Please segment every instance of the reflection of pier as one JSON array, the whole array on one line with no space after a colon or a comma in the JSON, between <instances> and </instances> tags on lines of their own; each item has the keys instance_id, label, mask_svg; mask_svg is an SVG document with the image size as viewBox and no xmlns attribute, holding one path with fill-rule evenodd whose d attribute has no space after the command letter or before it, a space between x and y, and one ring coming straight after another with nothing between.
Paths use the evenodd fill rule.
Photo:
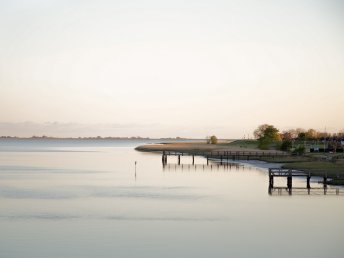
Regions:
<instances>
[{"instance_id":1,"label":"reflection of pier","mask_svg":"<svg viewBox=\"0 0 344 258\"><path fill-rule=\"evenodd\" d=\"M162 156L162 162L165 166L168 161L168 156L177 156L179 166L181 163L181 157L186 156L191 156L193 166L195 163L195 156L201 156L207 158L207 164L209 164L209 159L219 159L220 163L221 164L227 160L227 164L229 160L251 160L265 158L272 158L289 156L289 154L283 152L265 151L221 151L199 152L187 152L167 151L163 151Z\"/></svg>"},{"instance_id":2,"label":"reflection of pier","mask_svg":"<svg viewBox=\"0 0 344 258\"><path fill-rule=\"evenodd\" d=\"M335 188L319 187L315 187L310 188L306 187L295 187L291 188L285 187L269 187L268 192L271 195L277 195L281 196L286 195L344 195L344 189Z\"/></svg>"},{"instance_id":3,"label":"reflection of pier","mask_svg":"<svg viewBox=\"0 0 344 258\"><path fill-rule=\"evenodd\" d=\"M244 165L235 163L227 163L222 165L220 164L193 164L195 165L189 164L167 164L163 165L163 170L166 171L184 171L186 172L191 171L189 172L196 171L205 171L210 172L215 171L213 172L220 171L241 170L245 170L245 169ZM250 166L248 169L250 170Z\"/></svg>"}]
</instances>

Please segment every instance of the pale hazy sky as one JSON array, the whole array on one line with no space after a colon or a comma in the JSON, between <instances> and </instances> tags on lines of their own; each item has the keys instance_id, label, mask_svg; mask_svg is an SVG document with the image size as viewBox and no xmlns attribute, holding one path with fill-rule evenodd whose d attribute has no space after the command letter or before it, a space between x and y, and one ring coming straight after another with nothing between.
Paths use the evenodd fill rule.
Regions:
<instances>
[{"instance_id":1,"label":"pale hazy sky","mask_svg":"<svg viewBox=\"0 0 344 258\"><path fill-rule=\"evenodd\" d=\"M30 136L35 133L59 136L96 135L128 136L135 135L158 137L169 136L202 137L211 134L232 138L250 134L260 123L271 123L283 130L293 127L315 128L321 130L336 131L344 128L344 1L317 0L259 1L200 0L188 1L150 1L20 0L0 0L0 135Z\"/></svg>"}]
</instances>

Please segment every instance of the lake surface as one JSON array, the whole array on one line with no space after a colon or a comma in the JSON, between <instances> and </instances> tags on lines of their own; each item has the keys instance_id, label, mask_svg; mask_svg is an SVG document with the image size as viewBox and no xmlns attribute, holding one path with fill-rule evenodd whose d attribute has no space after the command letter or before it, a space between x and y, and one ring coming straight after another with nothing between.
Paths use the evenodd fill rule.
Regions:
<instances>
[{"instance_id":1,"label":"lake surface","mask_svg":"<svg viewBox=\"0 0 344 258\"><path fill-rule=\"evenodd\" d=\"M0 257L64 258L89 257L311 257L343 257L344 251L344 196L318 193L307 195L301 190L293 194L269 195L267 169L247 164L243 165L219 166L214 162L211 166L205 166L206 160L200 157L195 158L196 166L190 166L192 158L182 157L182 166L175 165L178 159L168 158L169 165L163 168L160 155L135 151L134 147L148 141L114 140L110 141L52 140L0 140ZM293 186L305 186L305 179L293 180ZM275 180L275 185L286 186L286 180ZM315 180L311 187L322 187ZM137 164L135 175L135 160Z\"/></svg>"}]
</instances>

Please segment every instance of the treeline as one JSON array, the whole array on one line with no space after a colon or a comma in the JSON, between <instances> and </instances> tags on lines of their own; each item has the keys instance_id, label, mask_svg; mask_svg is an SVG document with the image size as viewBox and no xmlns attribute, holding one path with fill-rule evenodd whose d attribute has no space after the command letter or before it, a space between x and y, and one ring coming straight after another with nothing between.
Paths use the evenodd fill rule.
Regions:
<instances>
[{"instance_id":1,"label":"treeline","mask_svg":"<svg viewBox=\"0 0 344 258\"><path fill-rule=\"evenodd\" d=\"M310 146L310 151L318 151L322 152L329 151L342 151L344 143L344 130L337 133L333 133L321 132L314 129L310 129L306 130L301 128L292 129L281 132L275 127L272 125L267 124L263 124L258 127L254 132L254 136L258 141L258 148L264 149L277 148L286 151L291 151L299 154L304 153L307 146ZM323 147L319 147L320 144Z\"/></svg>"}]
</instances>

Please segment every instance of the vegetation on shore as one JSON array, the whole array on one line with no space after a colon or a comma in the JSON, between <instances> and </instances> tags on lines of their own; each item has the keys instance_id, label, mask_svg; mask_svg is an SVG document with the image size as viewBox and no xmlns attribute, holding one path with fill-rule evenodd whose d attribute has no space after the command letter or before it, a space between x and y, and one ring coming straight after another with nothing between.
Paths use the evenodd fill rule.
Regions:
<instances>
[{"instance_id":1,"label":"vegetation on shore","mask_svg":"<svg viewBox=\"0 0 344 258\"><path fill-rule=\"evenodd\" d=\"M318 132L313 129L304 130L299 128L297 129L293 129L280 133L278 129L271 125L262 124L253 132L258 142L258 148L265 149L279 149L290 153L291 154L286 161L280 160L280 162L285 163L282 167L285 168L303 170L309 172L315 176L326 176L332 179L329 184L344 184L344 156L343 152L344 132L342 132L331 134L324 132ZM266 160L264 161L275 162L274 160Z\"/></svg>"},{"instance_id":2,"label":"vegetation on shore","mask_svg":"<svg viewBox=\"0 0 344 258\"><path fill-rule=\"evenodd\" d=\"M218 142L218 138L214 135L213 135L208 138L207 136L207 144L217 144Z\"/></svg>"}]
</instances>

